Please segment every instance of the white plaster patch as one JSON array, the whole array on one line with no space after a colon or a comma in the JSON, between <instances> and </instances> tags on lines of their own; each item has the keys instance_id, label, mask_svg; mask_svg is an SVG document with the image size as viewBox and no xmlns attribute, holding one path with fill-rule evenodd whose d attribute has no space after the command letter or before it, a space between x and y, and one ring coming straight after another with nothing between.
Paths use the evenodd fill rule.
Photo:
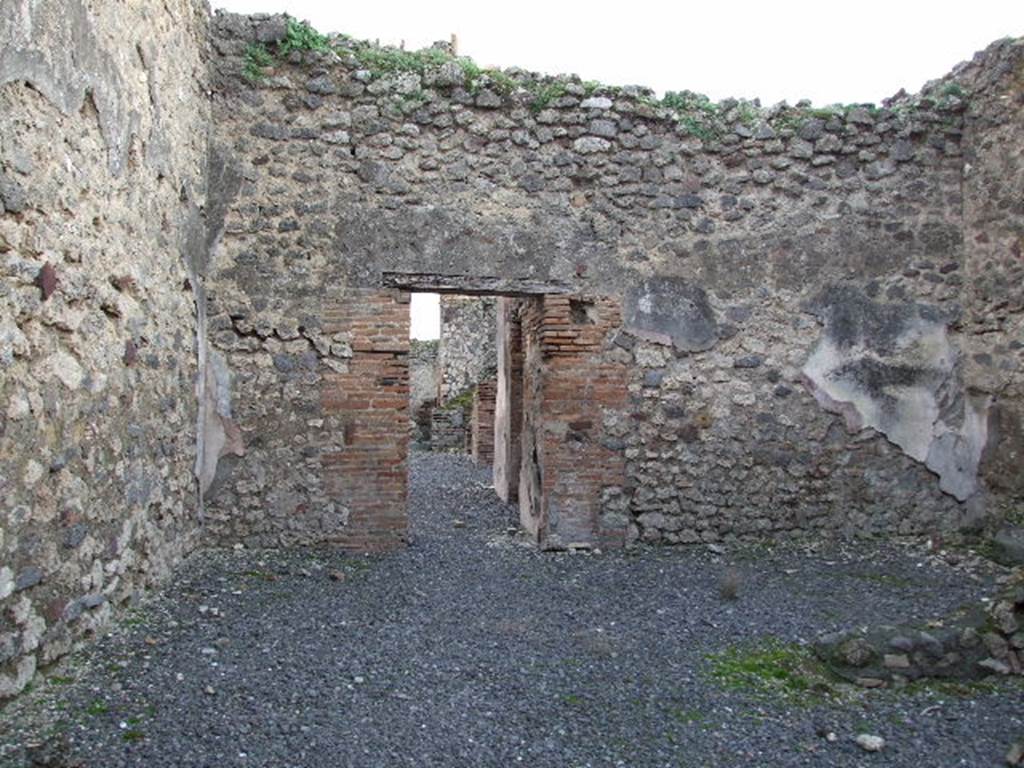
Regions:
<instances>
[{"instance_id":1,"label":"white plaster patch","mask_svg":"<svg viewBox=\"0 0 1024 768\"><path fill-rule=\"evenodd\" d=\"M30 352L31 348L29 341L15 323L11 320L5 318L0 320L0 365L8 365L12 363L15 357L24 356Z\"/></svg>"},{"instance_id":2,"label":"white plaster patch","mask_svg":"<svg viewBox=\"0 0 1024 768\"><path fill-rule=\"evenodd\" d=\"M30 413L30 403L28 398L24 392L16 391L10 398L6 414L8 419L12 421L17 421L26 418Z\"/></svg>"},{"instance_id":3,"label":"white plaster patch","mask_svg":"<svg viewBox=\"0 0 1024 768\"><path fill-rule=\"evenodd\" d=\"M647 346L638 346L635 352L636 364L641 367L660 368L666 364L667 353L664 348Z\"/></svg>"},{"instance_id":4,"label":"white plaster patch","mask_svg":"<svg viewBox=\"0 0 1024 768\"><path fill-rule=\"evenodd\" d=\"M949 392L961 387L956 378L957 350L950 344L944 325L916 317L883 355L868 346L870 339L841 350L826 333L820 340L802 368L804 383L824 409L842 416L849 431L855 432L868 427L881 433L908 456L924 464L939 476L941 490L963 501L977 490L977 467L987 437L986 418L989 402L985 399L974 402L965 396L962 424L954 427L942 421L943 397L949 398Z\"/></svg>"},{"instance_id":5,"label":"white plaster patch","mask_svg":"<svg viewBox=\"0 0 1024 768\"><path fill-rule=\"evenodd\" d=\"M31 458L27 463L22 478L25 485L30 488L34 486L43 476L45 471L44 467L38 462Z\"/></svg>"},{"instance_id":6,"label":"white plaster patch","mask_svg":"<svg viewBox=\"0 0 1024 768\"><path fill-rule=\"evenodd\" d=\"M80 388L84 379L84 372L76 359L66 351L59 351L47 358L46 364L53 376L59 379L67 388L74 390Z\"/></svg>"},{"instance_id":7,"label":"white plaster patch","mask_svg":"<svg viewBox=\"0 0 1024 768\"><path fill-rule=\"evenodd\" d=\"M10 567L4 566L0 568L0 601L13 594L15 585L14 574Z\"/></svg>"},{"instance_id":8,"label":"white plaster patch","mask_svg":"<svg viewBox=\"0 0 1024 768\"><path fill-rule=\"evenodd\" d=\"M940 488L963 502L977 491L978 485L976 470L988 437L988 410L992 399L987 396L965 398L963 422L957 430L940 423L926 459L926 466L940 476Z\"/></svg>"}]
</instances>

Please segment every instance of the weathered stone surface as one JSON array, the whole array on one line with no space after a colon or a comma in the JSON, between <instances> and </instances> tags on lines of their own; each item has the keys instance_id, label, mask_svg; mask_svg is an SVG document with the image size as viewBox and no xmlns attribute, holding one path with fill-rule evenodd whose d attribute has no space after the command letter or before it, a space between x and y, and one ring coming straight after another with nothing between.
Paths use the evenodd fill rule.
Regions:
<instances>
[{"instance_id":1,"label":"weathered stone surface","mask_svg":"<svg viewBox=\"0 0 1024 768\"><path fill-rule=\"evenodd\" d=\"M441 335L438 348L439 388L439 402L443 404L449 400L469 392L476 384L490 376L497 369L496 334L496 299L446 295L441 297Z\"/></svg>"},{"instance_id":2,"label":"weathered stone surface","mask_svg":"<svg viewBox=\"0 0 1024 768\"><path fill-rule=\"evenodd\" d=\"M987 437L985 416L989 399L968 397L959 378L957 350L949 343L947 328L949 321L938 307L900 303L878 303L848 288L829 288L817 300L815 310L825 323L825 333L802 370L809 388L822 406L843 416L850 432L871 426L884 434L912 458L925 463L940 476L940 487L960 500L967 500L977 489L977 468Z\"/></svg>"},{"instance_id":3,"label":"weathered stone surface","mask_svg":"<svg viewBox=\"0 0 1024 768\"><path fill-rule=\"evenodd\" d=\"M1022 578L1018 573L987 609L980 605L965 608L953 614L928 623L928 629L920 629L911 625L867 627L824 635L818 638L814 647L816 654L837 674L853 682L868 678L879 681L879 685L923 678L943 678L969 680L988 674L1022 674L1019 663L1011 648L1024 616L1024 606L1015 606L1015 596Z\"/></svg>"},{"instance_id":4,"label":"weathered stone surface","mask_svg":"<svg viewBox=\"0 0 1024 768\"><path fill-rule=\"evenodd\" d=\"M999 530L992 539L992 557L1006 566L1024 566L1024 528L1018 527L1006 527Z\"/></svg>"},{"instance_id":5,"label":"weathered stone surface","mask_svg":"<svg viewBox=\"0 0 1024 768\"><path fill-rule=\"evenodd\" d=\"M276 43L285 39L287 34L287 21L283 16L275 15L263 20L256 25L255 32L256 40L263 43Z\"/></svg>"},{"instance_id":6,"label":"weathered stone surface","mask_svg":"<svg viewBox=\"0 0 1024 768\"><path fill-rule=\"evenodd\" d=\"M867 752L878 752L884 749L886 744L885 739L879 736L871 734L858 734L855 739L855 743L862 749Z\"/></svg>"},{"instance_id":7,"label":"weathered stone surface","mask_svg":"<svg viewBox=\"0 0 1024 768\"><path fill-rule=\"evenodd\" d=\"M662 278L645 281L629 291L626 298L626 326L634 334L661 343L673 344L682 351L693 352L710 349L718 339L716 316L703 289L686 281L676 278Z\"/></svg>"},{"instance_id":8,"label":"weathered stone surface","mask_svg":"<svg viewBox=\"0 0 1024 768\"><path fill-rule=\"evenodd\" d=\"M8 176L0 171L0 212L20 213L26 208L26 197L25 192L21 184L16 178Z\"/></svg>"},{"instance_id":9,"label":"weathered stone surface","mask_svg":"<svg viewBox=\"0 0 1024 768\"><path fill-rule=\"evenodd\" d=\"M573 145L573 149L578 152L585 155L600 152L607 152L611 147L610 142L605 139L593 136L585 136L574 141Z\"/></svg>"},{"instance_id":10,"label":"weathered stone surface","mask_svg":"<svg viewBox=\"0 0 1024 768\"><path fill-rule=\"evenodd\" d=\"M52 663L104 623L131 595L161 580L196 543L199 518L193 472L197 453L195 383L204 298L192 263L203 263L206 148L209 122L206 7L191 0L87 3L43 1L0 6L0 309L0 518L0 616L16 618L19 638L13 649L0 638L0 699L20 692L40 665ZM89 621L75 621L74 605L85 591L90 597ZM122 356L127 344L137 344L138 360L126 367Z\"/></svg>"},{"instance_id":11,"label":"weathered stone surface","mask_svg":"<svg viewBox=\"0 0 1024 768\"><path fill-rule=\"evenodd\" d=\"M1005 758L1007 765L1012 766L1019 766L1024 765L1024 738L1012 744L1007 752Z\"/></svg>"},{"instance_id":12,"label":"weathered stone surface","mask_svg":"<svg viewBox=\"0 0 1024 768\"><path fill-rule=\"evenodd\" d=\"M41 268L36 280L41 292L41 297L45 302L51 296L56 289L58 280L54 266L48 262L41 267Z\"/></svg>"},{"instance_id":13,"label":"weathered stone surface","mask_svg":"<svg viewBox=\"0 0 1024 768\"><path fill-rule=\"evenodd\" d=\"M43 571L37 566L29 566L19 572L15 580L14 590L19 591L31 588L41 583L43 579Z\"/></svg>"},{"instance_id":14,"label":"weathered stone surface","mask_svg":"<svg viewBox=\"0 0 1024 768\"><path fill-rule=\"evenodd\" d=\"M332 79L325 75L321 75L308 80L305 86L306 90L315 94L324 96L331 95L337 92L337 87Z\"/></svg>"}]
</instances>

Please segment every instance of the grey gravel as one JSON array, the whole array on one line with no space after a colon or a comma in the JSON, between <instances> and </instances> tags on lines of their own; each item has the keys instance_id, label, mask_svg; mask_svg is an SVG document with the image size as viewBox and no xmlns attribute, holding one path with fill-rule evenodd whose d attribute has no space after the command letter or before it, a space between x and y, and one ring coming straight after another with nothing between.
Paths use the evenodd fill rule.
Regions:
<instances>
[{"instance_id":1,"label":"grey gravel","mask_svg":"<svg viewBox=\"0 0 1024 768\"><path fill-rule=\"evenodd\" d=\"M411 460L412 545L405 551L367 557L326 550L205 552L189 560L176 579L113 632L51 674L33 693L3 710L0 763L78 766L568 766L997 766L1024 728L1024 688L1007 679L960 697L937 691L857 690L839 703L800 705L727 688L709 676L708 654L770 637L806 644L818 633L863 623L898 622L935 616L985 594L986 580L897 545L677 548L605 553L539 553L521 535L509 535L517 511L497 501L487 475L464 457L414 453ZM855 740L863 732L885 738L884 752L867 756ZM723 572L738 573L738 599L725 601L718 594Z\"/></svg>"}]
</instances>

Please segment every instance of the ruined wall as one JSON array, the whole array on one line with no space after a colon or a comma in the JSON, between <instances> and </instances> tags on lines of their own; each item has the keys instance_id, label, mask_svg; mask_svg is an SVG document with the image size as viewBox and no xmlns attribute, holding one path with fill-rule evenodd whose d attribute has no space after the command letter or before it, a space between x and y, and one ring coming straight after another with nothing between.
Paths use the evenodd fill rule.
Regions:
<instances>
[{"instance_id":1,"label":"ruined wall","mask_svg":"<svg viewBox=\"0 0 1024 768\"><path fill-rule=\"evenodd\" d=\"M977 300L966 286L978 249L964 244L964 154L979 131L988 107L972 101L976 78L960 73L881 107L761 109L739 101L710 106L659 102L641 88L612 89L515 72L484 74L455 60L390 58L342 38L335 52L293 53L246 79L245 47L263 39L272 55L283 21L223 16L216 23L215 125L226 163L245 180L228 206L228 227L213 268L210 320L226 328L219 342L238 381L239 422L252 441L237 473L225 473L219 505L229 516L241 492L255 505L270 490L290 483L284 458L322 450L294 413L327 367L346 362L318 349L288 398L277 395L286 373L274 368L269 348L294 329L314 338L325 291L342 303L348 291L382 285L383 272L428 273L551 284L570 294L621 299L623 324L615 342L629 368L629 407L595 412L625 463L622 486L607 496L608 513L628 515L630 536L673 542L796 532L854 535L925 532L982 523L1009 493L982 472L993 401L975 391L964 306L986 318L998 310ZM1004 322L985 343L1011 345L1015 326ZM976 65L987 72L1001 55L993 48ZM1000 178L995 143L987 156L992 178ZM294 503L318 503L300 482ZM1008 122L998 129L999 141L1015 141Z\"/></svg>"},{"instance_id":2,"label":"ruined wall","mask_svg":"<svg viewBox=\"0 0 1024 768\"><path fill-rule=\"evenodd\" d=\"M459 453L468 453L471 449L471 411L472 401L471 397L463 397L449 402L443 406L435 407L431 414L431 450L440 452Z\"/></svg>"},{"instance_id":3,"label":"ruined wall","mask_svg":"<svg viewBox=\"0 0 1024 768\"><path fill-rule=\"evenodd\" d=\"M968 83L972 94L965 127L964 230L967 271L963 330L970 338L965 374L972 397L992 403L986 424L987 440L980 470L982 486L990 491L990 502L1001 507L1020 525L1024 525L1024 322L1024 43L1003 40L965 67L960 76Z\"/></svg>"},{"instance_id":4,"label":"ruined wall","mask_svg":"<svg viewBox=\"0 0 1024 768\"><path fill-rule=\"evenodd\" d=\"M411 427L415 442L423 446L429 446L430 440L431 414L437 399L439 385L438 340L419 340L413 339L410 343L409 366L410 408Z\"/></svg>"},{"instance_id":5,"label":"ruined wall","mask_svg":"<svg viewBox=\"0 0 1024 768\"><path fill-rule=\"evenodd\" d=\"M420 340L412 339L410 343L409 365L410 387L410 401L413 408L427 400L436 399L438 388L438 340Z\"/></svg>"},{"instance_id":6,"label":"ruined wall","mask_svg":"<svg viewBox=\"0 0 1024 768\"><path fill-rule=\"evenodd\" d=\"M814 651L835 673L863 687L879 687L897 685L924 678L942 678L952 680L976 680L993 675L1024 675L1024 634L1020 631L1024 620L1024 570L1009 577L994 597L979 604L968 604L949 614L920 624L865 626L821 635L814 641Z\"/></svg>"},{"instance_id":7,"label":"ruined wall","mask_svg":"<svg viewBox=\"0 0 1024 768\"><path fill-rule=\"evenodd\" d=\"M460 275L524 300L523 433L519 495L524 524L548 544L705 541L751 535L916 533L1020 520L1024 438L1024 55L1020 41L1001 41L920 94L873 107L764 109L734 100L712 105L682 94L658 102L643 88L613 88L519 72L491 73L441 53L397 55L339 38L333 51L280 53L285 18L218 15L208 61L206 7L196 0L130 3L14 0L0 9L0 697L7 697L179 561L197 543L200 520L209 541L271 545L330 542L359 549L391 548L404 542L409 385L408 293L385 286L384 272ZM446 344L460 361L443 394L459 392L495 366L494 299L462 299Z\"/></svg>"},{"instance_id":8,"label":"ruined wall","mask_svg":"<svg viewBox=\"0 0 1024 768\"><path fill-rule=\"evenodd\" d=\"M442 295L440 299L441 325L438 358L440 377L439 401L444 402L474 387L496 371L496 300L492 298L452 295Z\"/></svg>"},{"instance_id":9,"label":"ruined wall","mask_svg":"<svg viewBox=\"0 0 1024 768\"><path fill-rule=\"evenodd\" d=\"M141 0L134 3L13 0L0 7L0 700L22 689L37 667L52 662L167 572L195 543L200 514L193 466L197 456L197 278L205 248L206 147L209 124L205 4L188 0Z\"/></svg>"}]
</instances>

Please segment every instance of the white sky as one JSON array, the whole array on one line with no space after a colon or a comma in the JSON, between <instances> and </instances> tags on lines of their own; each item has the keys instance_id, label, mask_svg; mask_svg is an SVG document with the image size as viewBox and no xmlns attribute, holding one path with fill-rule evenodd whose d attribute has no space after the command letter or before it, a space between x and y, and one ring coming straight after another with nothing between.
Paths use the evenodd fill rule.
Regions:
<instances>
[{"instance_id":1,"label":"white sky","mask_svg":"<svg viewBox=\"0 0 1024 768\"><path fill-rule=\"evenodd\" d=\"M411 319L410 337L417 339L439 339L440 327L440 319L439 298L438 294L414 293L411 297L410 307Z\"/></svg>"},{"instance_id":2,"label":"white sky","mask_svg":"<svg viewBox=\"0 0 1024 768\"><path fill-rule=\"evenodd\" d=\"M858 0L842 3L831 0L715 0L660 2L645 0L617 3L516 0L504 3L433 0L345 3L334 0L212 0L212 5L238 12L287 12L325 32L343 32L355 37L417 49L458 34L460 54L470 56L483 66L516 66L547 73L571 73L613 85L640 84L659 91L690 89L716 98L760 97L764 105L810 97L818 106L838 102L877 102L903 88L913 92L997 38L1024 35L1024 0Z\"/></svg>"},{"instance_id":3,"label":"white sky","mask_svg":"<svg viewBox=\"0 0 1024 768\"><path fill-rule=\"evenodd\" d=\"M335 0L212 0L213 6L244 13L283 12L307 21L322 32L337 32L415 50L457 34L460 54L470 56L483 66L517 66L544 73L572 73L613 85L639 84L663 91L690 89L718 99L729 97L760 98L764 105L809 98L816 104L878 102L902 88L916 93L926 81L939 78L997 38L1024 35L1024 0L856 0L842 4L831 0L712 0L664 2L641 0L619 3L513 0L504 3L452 0L341 3ZM436 296L421 294L412 299L412 335L416 338L437 338L439 320Z\"/></svg>"}]
</instances>

